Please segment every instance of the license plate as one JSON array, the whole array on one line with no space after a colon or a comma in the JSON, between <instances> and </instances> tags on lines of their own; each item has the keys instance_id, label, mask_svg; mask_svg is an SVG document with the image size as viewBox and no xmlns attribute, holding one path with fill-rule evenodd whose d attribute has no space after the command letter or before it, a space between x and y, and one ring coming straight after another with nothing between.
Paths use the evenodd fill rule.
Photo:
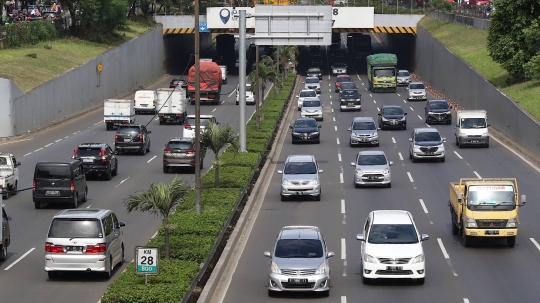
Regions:
<instances>
[{"instance_id":1,"label":"license plate","mask_svg":"<svg viewBox=\"0 0 540 303\"><path fill-rule=\"evenodd\" d=\"M393 125L397 124L397 121L391 121L391 124L395 124Z\"/></svg>"},{"instance_id":2,"label":"license plate","mask_svg":"<svg viewBox=\"0 0 540 303\"><path fill-rule=\"evenodd\" d=\"M296 192L296 195L303 195L304 193L300 191Z\"/></svg>"},{"instance_id":3,"label":"license plate","mask_svg":"<svg viewBox=\"0 0 540 303\"><path fill-rule=\"evenodd\" d=\"M163 117L167 118L165 119L169 119L173 117L174 116L167 115Z\"/></svg>"},{"instance_id":4,"label":"license plate","mask_svg":"<svg viewBox=\"0 0 540 303\"><path fill-rule=\"evenodd\" d=\"M402 271L403 269L403 267L401 266L387 266L386 269L388 271Z\"/></svg>"},{"instance_id":5,"label":"license plate","mask_svg":"<svg viewBox=\"0 0 540 303\"><path fill-rule=\"evenodd\" d=\"M141 104L142 107L148 107L148 105L146 104Z\"/></svg>"},{"instance_id":6,"label":"license plate","mask_svg":"<svg viewBox=\"0 0 540 303\"><path fill-rule=\"evenodd\" d=\"M46 194L48 196L58 196L60 195L60 191L46 191L45 195Z\"/></svg>"},{"instance_id":7,"label":"license plate","mask_svg":"<svg viewBox=\"0 0 540 303\"><path fill-rule=\"evenodd\" d=\"M93 163L94 159L88 158L84 158L83 161L85 163Z\"/></svg>"},{"instance_id":8,"label":"license plate","mask_svg":"<svg viewBox=\"0 0 540 303\"><path fill-rule=\"evenodd\" d=\"M83 251L83 247L81 246L66 246L65 248L66 252L81 252Z\"/></svg>"},{"instance_id":9,"label":"license plate","mask_svg":"<svg viewBox=\"0 0 540 303\"><path fill-rule=\"evenodd\" d=\"M130 138L124 138L123 142L130 142L133 140Z\"/></svg>"},{"instance_id":10,"label":"license plate","mask_svg":"<svg viewBox=\"0 0 540 303\"><path fill-rule=\"evenodd\" d=\"M348 103L348 106L354 106L354 103Z\"/></svg>"},{"instance_id":11,"label":"license plate","mask_svg":"<svg viewBox=\"0 0 540 303\"><path fill-rule=\"evenodd\" d=\"M469 142L474 143L479 143L479 141L477 140L472 140Z\"/></svg>"},{"instance_id":12,"label":"license plate","mask_svg":"<svg viewBox=\"0 0 540 303\"><path fill-rule=\"evenodd\" d=\"M183 153L173 153L173 156L178 157L183 157L187 154Z\"/></svg>"},{"instance_id":13,"label":"license plate","mask_svg":"<svg viewBox=\"0 0 540 303\"><path fill-rule=\"evenodd\" d=\"M486 232L485 230L485 235L497 235L499 234L499 230L487 230Z\"/></svg>"},{"instance_id":14,"label":"license plate","mask_svg":"<svg viewBox=\"0 0 540 303\"><path fill-rule=\"evenodd\" d=\"M307 279L295 278L291 278L293 279L289 279L289 283L292 284L306 284L308 283Z\"/></svg>"}]
</instances>

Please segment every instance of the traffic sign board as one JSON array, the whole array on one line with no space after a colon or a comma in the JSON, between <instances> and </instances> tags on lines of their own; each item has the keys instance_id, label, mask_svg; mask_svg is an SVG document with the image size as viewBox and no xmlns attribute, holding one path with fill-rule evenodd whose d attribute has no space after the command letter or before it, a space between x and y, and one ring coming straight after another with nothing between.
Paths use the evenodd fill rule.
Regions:
<instances>
[{"instance_id":1,"label":"traffic sign board","mask_svg":"<svg viewBox=\"0 0 540 303\"><path fill-rule=\"evenodd\" d=\"M135 269L135 274L144 275L159 275L159 247L151 246L135 246L135 262L136 260Z\"/></svg>"},{"instance_id":2,"label":"traffic sign board","mask_svg":"<svg viewBox=\"0 0 540 303\"><path fill-rule=\"evenodd\" d=\"M207 27L207 22L199 22L199 32L209 32L208 25Z\"/></svg>"}]
</instances>

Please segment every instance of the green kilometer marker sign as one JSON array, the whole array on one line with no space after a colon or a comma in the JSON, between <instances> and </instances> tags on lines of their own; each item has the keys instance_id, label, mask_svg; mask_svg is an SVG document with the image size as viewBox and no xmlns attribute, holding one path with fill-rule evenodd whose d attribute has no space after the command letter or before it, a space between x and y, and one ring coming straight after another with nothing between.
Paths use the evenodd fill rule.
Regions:
<instances>
[{"instance_id":1,"label":"green kilometer marker sign","mask_svg":"<svg viewBox=\"0 0 540 303\"><path fill-rule=\"evenodd\" d=\"M159 275L159 258L160 256L158 247L138 246L135 249L135 274L142 275Z\"/></svg>"}]
</instances>

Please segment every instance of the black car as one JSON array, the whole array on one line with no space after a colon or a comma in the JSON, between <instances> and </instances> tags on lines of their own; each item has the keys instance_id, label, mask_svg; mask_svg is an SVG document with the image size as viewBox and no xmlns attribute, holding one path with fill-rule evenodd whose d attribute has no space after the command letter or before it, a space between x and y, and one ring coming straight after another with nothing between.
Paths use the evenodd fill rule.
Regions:
<instances>
[{"instance_id":1,"label":"black car","mask_svg":"<svg viewBox=\"0 0 540 303\"><path fill-rule=\"evenodd\" d=\"M150 151L150 139L149 135L152 131L148 131L144 125L136 124L121 124L118 128L115 137L115 150L119 153L126 151L136 151L143 155Z\"/></svg>"},{"instance_id":2,"label":"black car","mask_svg":"<svg viewBox=\"0 0 540 303\"><path fill-rule=\"evenodd\" d=\"M425 123L429 124L436 123L441 123L452 124L452 119L451 110L447 101L443 100L429 100L426 105L425 110Z\"/></svg>"},{"instance_id":3,"label":"black car","mask_svg":"<svg viewBox=\"0 0 540 303\"><path fill-rule=\"evenodd\" d=\"M309 142L320 143L320 131L321 125L318 125L314 118L301 118L296 120L292 126L289 126L290 129L292 129L292 143L294 144L298 142Z\"/></svg>"},{"instance_id":4,"label":"black car","mask_svg":"<svg viewBox=\"0 0 540 303\"><path fill-rule=\"evenodd\" d=\"M85 173L81 160L73 160L70 162L40 162L36 164L33 181L33 201L36 209L40 209L43 203L69 203L74 208L78 208L78 201L86 202L87 198L88 190Z\"/></svg>"},{"instance_id":5,"label":"black car","mask_svg":"<svg viewBox=\"0 0 540 303\"><path fill-rule=\"evenodd\" d=\"M76 148L72 157L74 159L81 160L84 169L87 175L96 175L99 177L103 177L107 180L111 180L112 176L116 176L118 171L118 160L115 153L107 143L83 143Z\"/></svg>"},{"instance_id":6,"label":"black car","mask_svg":"<svg viewBox=\"0 0 540 303\"><path fill-rule=\"evenodd\" d=\"M322 72L320 68L318 67L309 67L306 73L307 77L318 77L320 81L321 79L322 81Z\"/></svg>"},{"instance_id":7,"label":"black car","mask_svg":"<svg viewBox=\"0 0 540 303\"><path fill-rule=\"evenodd\" d=\"M339 95L341 98L342 91L345 90L350 89L354 89L359 90L354 82L342 82L339 88Z\"/></svg>"},{"instance_id":8,"label":"black car","mask_svg":"<svg viewBox=\"0 0 540 303\"><path fill-rule=\"evenodd\" d=\"M402 107L397 105L389 105L385 106L382 106L381 111L378 115L379 115L378 121L378 125L381 130L386 129L393 128L397 128L405 130L406 128L406 117L407 113L403 111Z\"/></svg>"},{"instance_id":9,"label":"black car","mask_svg":"<svg viewBox=\"0 0 540 303\"><path fill-rule=\"evenodd\" d=\"M361 95L357 89L346 89L344 90L343 90L340 96L340 111L349 110L356 110L361 111Z\"/></svg>"}]
</instances>

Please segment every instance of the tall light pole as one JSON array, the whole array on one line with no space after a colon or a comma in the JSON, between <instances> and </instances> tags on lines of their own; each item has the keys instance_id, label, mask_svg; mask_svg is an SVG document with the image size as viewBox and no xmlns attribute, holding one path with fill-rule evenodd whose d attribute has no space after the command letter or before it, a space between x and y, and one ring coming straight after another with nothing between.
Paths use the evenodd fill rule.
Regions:
<instances>
[{"instance_id":1,"label":"tall light pole","mask_svg":"<svg viewBox=\"0 0 540 303\"><path fill-rule=\"evenodd\" d=\"M261 93L261 89L259 81L259 48L258 44L255 44L256 50L256 91L257 95L256 102L256 126L258 130L260 126L260 124L259 105Z\"/></svg>"},{"instance_id":2,"label":"tall light pole","mask_svg":"<svg viewBox=\"0 0 540 303\"><path fill-rule=\"evenodd\" d=\"M239 130L240 142L240 152L246 152L246 129L245 118L246 96L246 29L246 10L239 10L239 91L240 121Z\"/></svg>"},{"instance_id":3,"label":"tall light pole","mask_svg":"<svg viewBox=\"0 0 540 303\"><path fill-rule=\"evenodd\" d=\"M196 115L195 124L195 150L196 154L195 169L195 181L196 199L195 203L196 209L196 215L201 213L200 205L201 199L201 173L200 164L201 160L200 139L200 43L199 20L199 0L195 0L195 22L194 26L195 38L195 117Z\"/></svg>"}]
</instances>

